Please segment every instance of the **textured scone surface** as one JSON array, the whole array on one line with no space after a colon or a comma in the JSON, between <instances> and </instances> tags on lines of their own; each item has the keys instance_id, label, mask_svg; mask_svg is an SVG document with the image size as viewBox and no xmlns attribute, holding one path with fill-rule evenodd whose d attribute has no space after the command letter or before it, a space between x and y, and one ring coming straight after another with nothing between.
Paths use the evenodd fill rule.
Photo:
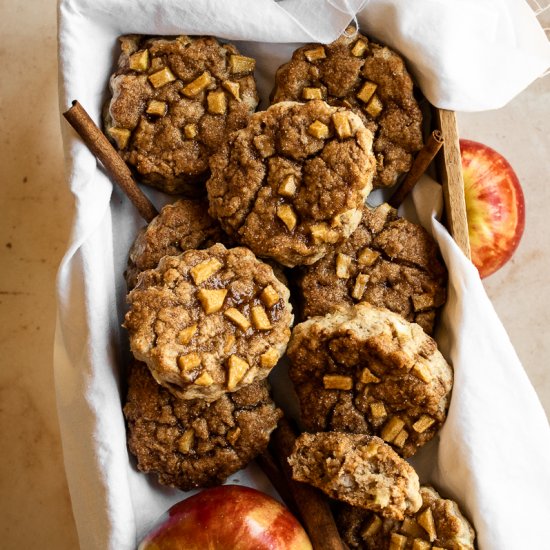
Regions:
<instances>
[{"instance_id":1,"label":"textured scone surface","mask_svg":"<svg viewBox=\"0 0 550 550\"><path fill-rule=\"evenodd\" d=\"M426 550L430 549L459 550L475 550L475 533L471 525L461 512L456 502L442 498L432 487L424 486L419 489L422 497L422 506L417 512L401 521L385 518L376 513L343 504L336 517L338 528L343 539L350 549L365 550L386 550L397 548L404 550Z\"/></svg>"},{"instance_id":2,"label":"textured scone surface","mask_svg":"<svg viewBox=\"0 0 550 550\"><path fill-rule=\"evenodd\" d=\"M251 251L243 247L227 249L221 243L204 250L189 250L178 256L165 256L156 269L143 272L138 279L138 285L127 295L130 308L124 321L129 333L131 350L136 358L147 363L155 379L180 398L215 400L227 391L235 391L248 384L266 377L285 351L293 319L288 290L275 276L271 267L257 259Z\"/></svg>"},{"instance_id":3,"label":"textured scone surface","mask_svg":"<svg viewBox=\"0 0 550 550\"><path fill-rule=\"evenodd\" d=\"M138 468L143 472L155 474L160 483L186 490L220 484L230 475L242 468L267 447L270 436L281 416L281 412L270 398L267 381L256 382L236 392L225 394L218 400L211 403L201 400L180 400L156 383L145 364L135 361L129 374L128 391L124 412L128 425L128 446L137 459Z\"/></svg>"},{"instance_id":4,"label":"textured scone surface","mask_svg":"<svg viewBox=\"0 0 550 550\"><path fill-rule=\"evenodd\" d=\"M211 176L207 183L211 215L219 220L224 230L242 244L248 246L259 256L272 258L288 267L315 262L334 245L350 235L359 223L364 199L371 189L371 181L374 170L374 158L371 153L372 135L364 126L359 117L347 109L331 107L322 101L312 101L306 104L286 102L271 106L267 111L253 114L247 127L231 134L227 142L211 160Z\"/></svg>"},{"instance_id":5,"label":"textured scone surface","mask_svg":"<svg viewBox=\"0 0 550 550\"><path fill-rule=\"evenodd\" d=\"M331 497L346 503L380 513L384 517L399 519L418 510L421 504L418 476L412 467L378 437L338 432L327 432L314 434L305 433L297 438L293 451L288 460L295 480L308 483L320 489Z\"/></svg>"},{"instance_id":6,"label":"textured scone surface","mask_svg":"<svg viewBox=\"0 0 550 550\"><path fill-rule=\"evenodd\" d=\"M302 298L304 317L324 315L343 305L350 305L364 300L377 307L385 307L407 319L420 325L428 334L432 333L437 310L445 303L446 295L447 271L439 259L437 244L424 228L409 221L398 217L394 209L385 203L374 209L365 205L360 226L343 244L328 253L314 265L305 268L299 282Z\"/></svg>"},{"instance_id":7,"label":"textured scone surface","mask_svg":"<svg viewBox=\"0 0 550 550\"><path fill-rule=\"evenodd\" d=\"M316 317L295 326L287 352L290 359L289 373L300 401L302 423L308 431L337 430L378 435L394 448L400 455L407 457L432 438L445 420L452 386L452 369L438 350L435 342L417 324L408 322L389 310L362 303L323 317Z\"/></svg>"},{"instance_id":8,"label":"textured scone surface","mask_svg":"<svg viewBox=\"0 0 550 550\"><path fill-rule=\"evenodd\" d=\"M401 57L395 52L372 41L348 28L346 33L331 44L309 44L295 51L291 60L279 68L276 75L276 82L271 101L303 101L313 97L320 97L332 105L350 107L361 116L366 126L373 132L374 140L373 148L377 163L377 170L374 180L374 187L388 187L395 183L400 175L409 171L414 153L422 148L422 114L413 93L413 82Z\"/></svg>"},{"instance_id":9,"label":"textured scone surface","mask_svg":"<svg viewBox=\"0 0 550 550\"><path fill-rule=\"evenodd\" d=\"M125 274L127 284L129 291L136 285L138 273L156 267L163 256L176 256L187 250L205 248L209 247L219 242L226 244L227 238L221 229L218 222L208 215L208 204L206 200L181 199L171 204L164 206L158 215L144 228L139 233L130 250L127 268Z\"/></svg>"},{"instance_id":10,"label":"textured scone surface","mask_svg":"<svg viewBox=\"0 0 550 550\"><path fill-rule=\"evenodd\" d=\"M253 77L254 60L240 55L232 44L220 44L215 38L207 37L148 38L136 35L120 37L121 51L117 70L110 79L111 99L105 110L104 120L106 133L111 139L126 162L135 170L141 181L170 193L184 192L194 196L205 191L199 183L207 178L209 156L221 145L226 133L245 126L250 114L254 112L258 102L255 81Z\"/></svg>"}]
</instances>

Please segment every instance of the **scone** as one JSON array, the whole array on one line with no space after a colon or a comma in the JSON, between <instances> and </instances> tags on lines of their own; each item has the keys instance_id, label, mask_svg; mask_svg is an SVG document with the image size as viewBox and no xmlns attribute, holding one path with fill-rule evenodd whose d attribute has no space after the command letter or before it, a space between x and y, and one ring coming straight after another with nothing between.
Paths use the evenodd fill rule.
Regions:
<instances>
[{"instance_id":1,"label":"scone","mask_svg":"<svg viewBox=\"0 0 550 550\"><path fill-rule=\"evenodd\" d=\"M227 133L245 126L259 102L253 72L255 64L253 59L241 55L232 44L220 44L214 37L147 37L131 35L120 37L121 51L117 70L110 79L111 98L105 109L104 124L106 133L140 181L169 193L184 193L191 197L204 193L204 182L208 176L208 160L211 154L219 148Z\"/></svg>"},{"instance_id":2,"label":"scone","mask_svg":"<svg viewBox=\"0 0 550 550\"><path fill-rule=\"evenodd\" d=\"M255 381L265 379L285 351L293 319L288 290L275 276L270 266L258 260L250 250L242 247L227 249L221 243L204 250L189 250L178 256L165 256L155 269L146 271L139 276L137 286L127 295L130 308L125 318L125 326L128 330L131 350L136 358L147 363L155 379L176 396L183 399L202 398L209 401L217 400L223 393L235 391Z\"/></svg>"},{"instance_id":3,"label":"scone","mask_svg":"<svg viewBox=\"0 0 550 550\"><path fill-rule=\"evenodd\" d=\"M279 68L276 75L276 83L272 95L272 102L289 101L305 101L313 99L323 99L332 105L349 107L359 114L374 136L373 149L376 157L377 169L373 184L375 188L388 187L396 183L400 175L409 171L414 153L423 147L422 128L422 114L415 98L413 82L401 57L390 49L375 43L358 33L351 27L332 44L309 44L295 51L291 60Z\"/></svg>"},{"instance_id":4,"label":"scone","mask_svg":"<svg viewBox=\"0 0 550 550\"><path fill-rule=\"evenodd\" d=\"M298 283L301 293L303 317L324 315L343 305L350 305L363 301L379 307L385 307L407 319L420 325L428 335L432 333L437 310L444 304L446 297L447 272L439 258L437 245L431 236L420 226L398 217L394 209L385 203L375 209L365 206L360 226L342 245L331 251L315 264L304 268Z\"/></svg>"},{"instance_id":5,"label":"scone","mask_svg":"<svg viewBox=\"0 0 550 550\"><path fill-rule=\"evenodd\" d=\"M219 220L223 228L232 238L251 249L257 256L271 258L288 267L315 262L355 230L360 221L362 205L371 188L371 181L374 171L374 158L371 151L372 135L364 126L359 117L347 109L331 107L322 101L312 101L306 104L286 102L271 106L267 111L254 114L246 128L232 133L227 142L211 160L211 176L207 183L211 215Z\"/></svg>"},{"instance_id":6,"label":"scone","mask_svg":"<svg viewBox=\"0 0 550 550\"><path fill-rule=\"evenodd\" d=\"M432 438L445 420L452 386L452 369L438 350L435 341L424 332L420 326L408 322L389 310L362 303L323 317L316 317L297 325L294 329L287 353L290 360L289 374L299 398L302 423L307 431L321 431L336 430L377 435L393 447L401 456L408 457Z\"/></svg>"},{"instance_id":7,"label":"scone","mask_svg":"<svg viewBox=\"0 0 550 550\"><path fill-rule=\"evenodd\" d=\"M304 433L297 438L293 452L288 460L292 468L293 479L315 486L332 498L378 513L384 517L402 520L407 515L415 513L420 507L422 502L419 490L419 479L413 468L378 437L337 432L327 432L314 434Z\"/></svg>"},{"instance_id":8,"label":"scone","mask_svg":"<svg viewBox=\"0 0 550 550\"><path fill-rule=\"evenodd\" d=\"M431 487L420 487L422 506L415 514L400 521L385 518L372 512L343 504L336 517L338 528L343 539L350 549L365 550L475 550L475 533L471 525L461 512L456 502L443 498Z\"/></svg>"},{"instance_id":9,"label":"scone","mask_svg":"<svg viewBox=\"0 0 550 550\"><path fill-rule=\"evenodd\" d=\"M208 213L208 204L206 200L199 200L183 199L163 207L160 213L144 228L139 233L130 250L127 268L125 274L128 290L133 289L137 282L137 276L143 271L156 267L163 256L176 256L187 250L205 248L209 247L219 242L227 244L227 238L216 220L210 217Z\"/></svg>"},{"instance_id":10,"label":"scone","mask_svg":"<svg viewBox=\"0 0 550 550\"><path fill-rule=\"evenodd\" d=\"M258 381L236 392L225 394L215 402L209 403L203 400L180 400L156 383L145 364L135 361L129 374L128 391L124 412L128 425L128 444L131 452L136 456L138 467L142 472L156 474L160 483L185 490L221 484L227 477L245 466L267 447L270 436L281 416L281 412L270 398L267 381Z\"/></svg>"}]
</instances>

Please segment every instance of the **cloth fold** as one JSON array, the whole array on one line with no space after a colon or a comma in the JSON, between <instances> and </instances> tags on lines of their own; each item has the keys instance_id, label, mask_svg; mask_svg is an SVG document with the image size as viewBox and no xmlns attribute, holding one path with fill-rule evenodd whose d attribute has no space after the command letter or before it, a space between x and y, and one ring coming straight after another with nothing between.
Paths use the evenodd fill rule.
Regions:
<instances>
[{"instance_id":1,"label":"cloth fold","mask_svg":"<svg viewBox=\"0 0 550 550\"><path fill-rule=\"evenodd\" d=\"M125 311L124 271L128 249L142 223L124 196L115 188L77 136L62 121L67 165L67 180L75 197L76 211L71 241L58 273L58 323L53 351L58 409L67 476L82 549L133 549L155 519L185 494L161 487L152 479L137 472L127 452L121 406L124 394L124 362L128 352L125 332L119 327ZM419 218L432 226L451 274L449 302L444 310L438 342L455 367L455 387L448 420L437 443L419 452L419 460L433 465L426 478L458 500L476 524L482 550L516 550L523 547L543 547L547 542L544 520L550 516L547 496L550 492L550 431L541 407L473 268L464 258L444 228L425 214L435 196L433 184L424 184L413 192L418 197ZM98 123L109 77L118 51L117 36L126 33L167 34L210 34L235 41L242 51L257 58L258 86L265 108L276 69L302 41L335 39L364 3L359 0L304 1L232 0L60 0L59 11L60 110L65 111L77 98ZM406 57L429 101L441 107L469 110L499 107L550 65L550 48L536 20L520 0L465 0L459 4L434 0L369 0L356 16L363 31L399 50ZM230 479L268 490L266 478L253 465ZM157 206L161 206L160 194L147 190Z\"/></svg>"}]
</instances>

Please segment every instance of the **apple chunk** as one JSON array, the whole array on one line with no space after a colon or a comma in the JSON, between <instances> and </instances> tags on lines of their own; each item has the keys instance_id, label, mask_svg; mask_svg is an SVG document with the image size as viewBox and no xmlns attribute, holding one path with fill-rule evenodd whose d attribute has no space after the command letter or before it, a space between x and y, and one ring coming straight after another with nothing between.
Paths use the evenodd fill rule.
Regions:
<instances>
[{"instance_id":1,"label":"apple chunk","mask_svg":"<svg viewBox=\"0 0 550 550\"><path fill-rule=\"evenodd\" d=\"M312 550L311 544L305 532L294 516L279 502L259 491L247 487L234 485L227 485L203 491L172 506L161 520L160 524L149 533L141 543L138 550L204 550L208 549L219 550Z\"/></svg>"},{"instance_id":2,"label":"apple chunk","mask_svg":"<svg viewBox=\"0 0 550 550\"><path fill-rule=\"evenodd\" d=\"M525 220L525 205L523 193L515 172L503 156L488 146L471 140L461 139L460 144L467 214L472 261L477 268L482 278L487 277L499 269L511 258L519 243L524 230Z\"/></svg>"}]
</instances>

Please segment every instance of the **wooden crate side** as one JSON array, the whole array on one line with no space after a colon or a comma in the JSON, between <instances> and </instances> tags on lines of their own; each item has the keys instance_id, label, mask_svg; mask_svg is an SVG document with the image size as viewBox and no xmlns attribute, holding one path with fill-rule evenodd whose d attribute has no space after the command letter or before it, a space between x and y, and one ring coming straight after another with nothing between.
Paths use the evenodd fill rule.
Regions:
<instances>
[{"instance_id":1,"label":"wooden crate side","mask_svg":"<svg viewBox=\"0 0 550 550\"><path fill-rule=\"evenodd\" d=\"M441 109L434 108L435 122L443 137L444 143L442 150L438 156L438 174L443 186L447 226L453 238L467 257L471 258L466 209L458 132L455 112Z\"/></svg>"}]
</instances>

